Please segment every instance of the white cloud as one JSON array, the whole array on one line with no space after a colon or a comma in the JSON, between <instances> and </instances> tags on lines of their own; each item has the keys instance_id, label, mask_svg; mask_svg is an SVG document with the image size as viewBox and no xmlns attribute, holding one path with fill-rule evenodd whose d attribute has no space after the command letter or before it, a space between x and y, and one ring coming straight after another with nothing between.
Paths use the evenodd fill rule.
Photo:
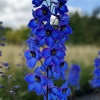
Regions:
<instances>
[{"instance_id":1,"label":"white cloud","mask_svg":"<svg viewBox=\"0 0 100 100\"><path fill-rule=\"evenodd\" d=\"M23 25L27 25L27 24L32 17L32 7L31 0L30 1L28 0L0 0L0 20L3 21L4 26L10 26L8 27L18 28Z\"/></svg>"},{"instance_id":2,"label":"white cloud","mask_svg":"<svg viewBox=\"0 0 100 100\"><path fill-rule=\"evenodd\" d=\"M82 9L78 7L76 7L68 6L69 12L70 13L74 14L74 13L78 12L81 17L82 15Z\"/></svg>"}]
</instances>

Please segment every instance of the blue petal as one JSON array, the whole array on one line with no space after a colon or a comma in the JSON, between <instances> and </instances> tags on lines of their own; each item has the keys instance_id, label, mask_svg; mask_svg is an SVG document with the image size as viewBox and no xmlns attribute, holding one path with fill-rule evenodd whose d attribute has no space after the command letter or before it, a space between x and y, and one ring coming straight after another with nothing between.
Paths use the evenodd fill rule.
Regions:
<instances>
[{"instance_id":1,"label":"blue petal","mask_svg":"<svg viewBox=\"0 0 100 100\"><path fill-rule=\"evenodd\" d=\"M60 62L59 58L55 57L57 56L52 56L52 60L55 65L59 66Z\"/></svg>"},{"instance_id":2,"label":"blue petal","mask_svg":"<svg viewBox=\"0 0 100 100\"><path fill-rule=\"evenodd\" d=\"M67 88L68 86L68 81L66 79L66 82L62 84L61 88Z\"/></svg>"},{"instance_id":3,"label":"blue petal","mask_svg":"<svg viewBox=\"0 0 100 100\"><path fill-rule=\"evenodd\" d=\"M33 83L35 81L34 78L34 74L30 73L32 74L29 74L23 78L29 83Z\"/></svg>"},{"instance_id":4,"label":"blue petal","mask_svg":"<svg viewBox=\"0 0 100 100\"><path fill-rule=\"evenodd\" d=\"M34 19L31 19L28 25L29 28L37 28L38 26L38 25Z\"/></svg>"},{"instance_id":5,"label":"blue petal","mask_svg":"<svg viewBox=\"0 0 100 100\"><path fill-rule=\"evenodd\" d=\"M36 82L35 85L35 91L37 94L37 95L41 94L42 90L42 87L40 83Z\"/></svg>"},{"instance_id":6,"label":"blue petal","mask_svg":"<svg viewBox=\"0 0 100 100\"><path fill-rule=\"evenodd\" d=\"M34 3L35 7L37 7L41 5L43 1L44 0L33 0L32 3L33 5Z\"/></svg>"},{"instance_id":7,"label":"blue petal","mask_svg":"<svg viewBox=\"0 0 100 100\"><path fill-rule=\"evenodd\" d=\"M41 43L40 41L39 45L42 46L45 44L45 39L46 37L40 39Z\"/></svg>"},{"instance_id":8,"label":"blue petal","mask_svg":"<svg viewBox=\"0 0 100 100\"><path fill-rule=\"evenodd\" d=\"M50 49L48 48L46 48L42 50L42 55L44 58L48 58L51 54Z\"/></svg>"},{"instance_id":9,"label":"blue petal","mask_svg":"<svg viewBox=\"0 0 100 100\"><path fill-rule=\"evenodd\" d=\"M60 73L63 81L64 80L66 79L66 75L65 71L61 70L60 69Z\"/></svg>"},{"instance_id":10,"label":"blue petal","mask_svg":"<svg viewBox=\"0 0 100 100\"><path fill-rule=\"evenodd\" d=\"M34 58L30 58L32 59L28 59L26 62L29 68L32 69L36 64L36 59Z\"/></svg>"},{"instance_id":11,"label":"blue petal","mask_svg":"<svg viewBox=\"0 0 100 100\"><path fill-rule=\"evenodd\" d=\"M36 35L37 37L42 38L45 36L46 36L45 30L43 28L39 28L38 30L37 28Z\"/></svg>"},{"instance_id":12,"label":"blue petal","mask_svg":"<svg viewBox=\"0 0 100 100\"><path fill-rule=\"evenodd\" d=\"M65 70L69 67L68 66L67 62L64 62L64 67L63 65L62 69Z\"/></svg>"},{"instance_id":13,"label":"blue petal","mask_svg":"<svg viewBox=\"0 0 100 100\"><path fill-rule=\"evenodd\" d=\"M41 85L43 86L47 85L49 81L48 80L45 76L42 76L41 79Z\"/></svg>"},{"instance_id":14,"label":"blue petal","mask_svg":"<svg viewBox=\"0 0 100 100\"><path fill-rule=\"evenodd\" d=\"M54 43L53 39L51 38L53 37L48 36L46 39L46 44L51 47Z\"/></svg>"},{"instance_id":15,"label":"blue petal","mask_svg":"<svg viewBox=\"0 0 100 100\"><path fill-rule=\"evenodd\" d=\"M51 62L52 64L52 57L49 57L45 59L44 65L46 65L46 66L50 64Z\"/></svg>"},{"instance_id":16,"label":"blue petal","mask_svg":"<svg viewBox=\"0 0 100 100\"><path fill-rule=\"evenodd\" d=\"M59 9L65 13L66 12L68 12L68 9L66 5L64 5Z\"/></svg>"},{"instance_id":17,"label":"blue petal","mask_svg":"<svg viewBox=\"0 0 100 100\"><path fill-rule=\"evenodd\" d=\"M28 84L28 91L30 91L34 90L35 86L35 83L31 84Z\"/></svg>"},{"instance_id":18,"label":"blue petal","mask_svg":"<svg viewBox=\"0 0 100 100\"><path fill-rule=\"evenodd\" d=\"M70 87L69 89L68 87L67 90L65 94L67 97L70 95L71 91Z\"/></svg>"},{"instance_id":19,"label":"blue petal","mask_svg":"<svg viewBox=\"0 0 100 100\"><path fill-rule=\"evenodd\" d=\"M73 32L70 26L67 25L65 30L63 31L65 34L69 34L73 33Z\"/></svg>"},{"instance_id":20,"label":"blue petal","mask_svg":"<svg viewBox=\"0 0 100 100\"><path fill-rule=\"evenodd\" d=\"M53 30L51 36L52 34L53 39L59 39L60 38L60 34L59 31L55 30Z\"/></svg>"},{"instance_id":21,"label":"blue petal","mask_svg":"<svg viewBox=\"0 0 100 100\"><path fill-rule=\"evenodd\" d=\"M24 55L26 59L28 59L32 58L30 52L30 50L26 50L28 51L25 51Z\"/></svg>"},{"instance_id":22,"label":"blue petal","mask_svg":"<svg viewBox=\"0 0 100 100\"><path fill-rule=\"evenodd\" d=\"M40 69L38 66L34 71L34 72L37 76L41 76Z\"/></svg>"},{"instance_id":23,"label":"blue petal","mask_svg":"<svg viewBox=\"0 0 100 100\"><path fill-rule=\"evenodd\" d=\"M64 57L65 56L65 52L62 50L58 50L56 54L59 59L60 57L60 59Z\"/></svg>"}]
</instances>

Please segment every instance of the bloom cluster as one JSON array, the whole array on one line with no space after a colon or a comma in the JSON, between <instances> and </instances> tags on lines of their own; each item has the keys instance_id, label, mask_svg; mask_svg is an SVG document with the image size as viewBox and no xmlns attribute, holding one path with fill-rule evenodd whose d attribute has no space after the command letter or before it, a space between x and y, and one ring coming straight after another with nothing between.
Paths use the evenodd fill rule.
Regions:
<instances>
[{"instance_id":1,"label":"bloom cluster","mask_svg":"<svg viewBox=\"0 0 100 100\"><path fill-rule=\"evenodd\" d=\"M68 67L68 65L64 58L66 54L66 50L67 50L64 43L68 40L68 34L69 36L72 32L72 31L71 27L68 25L69 21L69 17L67 13L68 11L67 5L66 7L67 0L60 0L54 1L50 0L50 3L49 3L45 0L32 0L32 4L33 4L36 10L32 10L32 12L33 18L29 21L28 26L31 30L29 38L27 41L27 43L29 47L29 49L25 51L24 56L25 54L26 62L27 66L31 69L35 67L36 65L36 70L35 68L34 73L31 73L26 76L25 75L25 79L28 83L28 90L31 91L35 91L37 95L43 95L44 99L45 100L66 100L70 93L70 89L68 86L68 82L66 78L66 71ZM57 80L61 78L63 81L64 79L64 82L61 87L58 87L54 85L54 80ZM40 61L41 65L37 67L36 64L38 61L39 63ZM52 24L51 17L54 16L55 18ZM57 19L58 23L58 24L55 23Z\"/></svg>"},{"instance_id":2,"label":"bloom cluster","mask_svg":"<svg viewBox=\"0 0 100 100\"><path fill-rule=\"evenodd\" d=\"M80 79L80 75L81 69L79 65L77 64L72 64L69 71L68 76L68 81L70 85L76 87L76 89L79 89L80 87L80 81L79 83Z\"/></svg>"},{"instance_id":3,"label":"bloom cluster","mask_svg":"<svg viewBox=\"0 0 100 100\"><path fill-rule=\"evenodd\" d=\"M94 73L93 71L94 75L94 78L90 81L90 85L91 84L93 88L100 88L100 50L98 53L99 56L96 58L95 57L94 64L95 69L94 67Z\"/></svg>"}]
</instances>

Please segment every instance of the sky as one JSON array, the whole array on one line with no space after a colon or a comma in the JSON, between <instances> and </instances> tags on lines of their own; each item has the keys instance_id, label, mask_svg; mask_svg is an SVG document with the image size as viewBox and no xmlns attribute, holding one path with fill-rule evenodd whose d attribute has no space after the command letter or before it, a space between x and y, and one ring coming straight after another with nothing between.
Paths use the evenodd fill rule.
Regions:
<instances>
[{"instance_id":1,"label":"sky","mask_svg":"<svg viewBox=\"0 0 100 100\"><path fill-rule=\"evenodd\" d=\"M5 27L7 27L5 26L10 27L14 29L17 29L21 27L22 26L27 26L28 23L31 18L32 20L32 11L33 7L32 7L33 5L31 3L32 0L0 0L0 21L3 21L3 26ZM77 12L78 10L79 14L84 14L82 15L86 14L91 15L93 10L94 9L99 6L100 8L100 0L68 0L67 5L70 13L75 13L76 10Z\"/></svg>"}]
</instances>

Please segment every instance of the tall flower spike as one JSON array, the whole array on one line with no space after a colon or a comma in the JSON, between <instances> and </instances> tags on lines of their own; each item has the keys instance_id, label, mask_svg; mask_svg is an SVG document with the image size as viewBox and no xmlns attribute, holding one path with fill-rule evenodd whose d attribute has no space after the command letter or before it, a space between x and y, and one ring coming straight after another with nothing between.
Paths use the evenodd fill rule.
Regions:
<instances>
[{"instance_id":1,"label":"tall flower spike","mask_svg":"<svg viewBox=\"0 0 100 100\"><path fill-rule=\"evenodd\" d=\"M33 6L34 4L35 10L32 11L33 18L29 21L28 26L31 30L29 37L29 38L27 41L28 47L29 45L29 50L26 50L24 54L26 59L26 62L29 68L34 68L35 64L36 66L37 61L40 61L40 67L36 67L36 68L34 71L34 73L28 74L29 75L25 76L25 79L28 83L28 90L31 91L35 91L37 95L42 95L44 98L44 100L66 100L70 93L70 89L68 86L68 82L66 76L66 71L68 67L68 65L64 58L66 54L65 53L67 49L66 48L65 43L68 39L68 37L72 32L72 30L69 24L69 17L67 13L68 11L67 5L66 7L67 0L56 0L56 2L52 0L50 0L50 2L49 4L47 0L33 0L32 1ZM60 78L65 81L67 81L60 87L58 87L54 85L54 81L60 79ZM55 16L56 18L53 23L52 21L51 23L51 16ZM55 21L57 18L58 22L58 24L57 26ZM44 1L48 4L46 6L44 2Z\"/></svg>"},{"instance_id":2,"label":"tall flower spike","mask_svg":"<svg viewBox=\"0 0 100 100\"><path fill-rule=\"evenodd\" d=\"M94 71L93 72L94 76L92 80L91 79L90 83L93 89L94 88L99 88L100 86L100 50L98 53L99 56L96 58L95 57L94 64Z\"/></svg>"}]
</instances>

